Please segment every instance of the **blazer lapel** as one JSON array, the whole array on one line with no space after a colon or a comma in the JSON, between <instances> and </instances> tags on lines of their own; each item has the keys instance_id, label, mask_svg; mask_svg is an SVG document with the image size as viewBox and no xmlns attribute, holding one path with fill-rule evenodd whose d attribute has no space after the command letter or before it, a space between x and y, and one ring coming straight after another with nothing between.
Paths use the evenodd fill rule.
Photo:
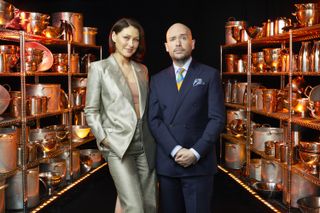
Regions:
<instances>
[{"instance_id":1,"label":"blazer lapel","mask_svg":"<svg viewBox=\"0 0 320 213\"><path fill-rule=\"evenodd\" d=\"M147 80L146 75L138 64L134 62L132 62L132 66L133 64L135 78L138 86L139 96L140 117L142 117L144 113L146 105L147 96L148 90Z\"/></svg>"},{"instance_id":2,"label":"blazer lapel","mask_svg":"<svg viewBox=\"0 0 320 213\"><path fill-rule=\"evenodd\" d=\"M132 97L131 91L121 70L120 67L113 56L111 56L110 60L112 68L110 68L110 72L112 72L112 75L114 80L117 84L121 91L124 97L127 98L132 107L134 108L134 105ZM106 83L108 83L107 81Z\"/></svg>"},{"instance_id":3,"label":"blazer lapel","mask_svg":"<svg viewBox=\"0 0 320 213\"><path fill-rule=\"evenodd\" d=\"M190 65L190 66L184 79L179 92L178 93L175 103L170 120L170 123L174 118L174 117L182 104L184 99L190 90L193 86L193 82L196 77L200 75L201 71L195 69L195 68L193 61ZM178 91L177 88L176 91Z\"/></svg>"},{"instance_id":4,"label":"blazer lapel","mask_svg":"<svg viewBox=\"0 0 320 213\"><path fill-rule=\"evenodd\" d=\"M178 94L177 86L176 82L176 78L174 68L172 65L167 71L169 82L169 86L170 88L168 89L172 91L172 94L169 94L171 95L173 94L175 96L179 95Z\"/></svg>"}]
</instances>

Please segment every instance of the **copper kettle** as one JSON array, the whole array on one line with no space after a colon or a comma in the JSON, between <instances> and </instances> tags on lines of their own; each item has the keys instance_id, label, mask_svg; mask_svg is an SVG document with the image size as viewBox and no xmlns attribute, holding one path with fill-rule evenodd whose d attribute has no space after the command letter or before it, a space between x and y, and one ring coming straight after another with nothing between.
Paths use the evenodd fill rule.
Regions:
<instances>
[{"instance_id":1,"label":"copper kettle","mask_svg":"<svg viewBox=\"0 0 320 213\"><path fill-rule=\"evenodd\" d=\"M296 78L292 79L292 91L295 92L299 93L300 95L303 94L304 94L305 88L306 87L306 83L303 77L304 76L297 76ZM288 83L286 87L289 88L290 86Z\"/></svg>"}]
</instances>

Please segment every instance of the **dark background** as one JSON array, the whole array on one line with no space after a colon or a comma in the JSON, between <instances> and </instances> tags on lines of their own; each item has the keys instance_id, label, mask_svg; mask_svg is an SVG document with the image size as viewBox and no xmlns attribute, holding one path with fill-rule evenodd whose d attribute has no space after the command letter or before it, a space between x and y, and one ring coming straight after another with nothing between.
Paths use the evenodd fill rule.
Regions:
<instances>
[{"instance_id":1,"label":"dark background","mask_svg":"<svg viewBox=\"0 0 320 213\"><path fill-rule=\"evenodd\" d=\"M262 26L262 22L279 17L287 17L296 22L295 18L291 13L295 12L294 3L304 3L313 1L271 0L220 0L216 1L210 0L195 0L193 1L185 0L114 0L110 1L104 0L17 0L7 0L20 10L50 14L54 12L75 12L82 13L84 17L84 26L99 28L96 40L97 45L103 45L103 59L108 56L107 38L111 27L117 20L123 17L132 17L138 20L144 28L146 37L147 50L144 62L148 67L151 74L155 73L170 65L171 61L164 48L165 34L169 26L176 22L182 22L190 27L196 40L196 48L192 56L199 61L217 68L220 68L220 45L224 44L225 38L225 25L229 17L234 17L237 21L242 20L247 21L249 26Z\"/></svg>"}]
</instances>

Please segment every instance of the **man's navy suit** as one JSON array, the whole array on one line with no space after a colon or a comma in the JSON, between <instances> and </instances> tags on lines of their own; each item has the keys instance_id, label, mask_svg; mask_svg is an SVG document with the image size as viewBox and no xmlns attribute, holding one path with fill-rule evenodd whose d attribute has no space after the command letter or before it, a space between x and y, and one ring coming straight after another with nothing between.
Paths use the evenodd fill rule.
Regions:
<instances>
[{"instance_id":1,"label":"man's navy suit","mask_svg":"<svg viewBox=\"0 0 320 213\"><path fill-rule=\"evenodd\" d=\"M152 76L150 85L149 114L149 123L151 131L157 142L157 150L156 167L161 185L161 178L171 178L181 184L181 179L191 180L195 179L200 185L206 182L201 183L202 177L212 177L213 184L213 175L217 172L215 143L224 127L225 121L225 111L223 93L220 78L219 71L206 65L196 62L192 60L179 92L176 85L175 71L173 65ZM195 164L185 168L176 163L174 159L171 155L172 151L178 144L185 148L192 148L200 154L200 159ZM186 211L201 213L201 208L194 206L198 202L188 204L188 195L193 196L191 192L183 189L185 183L182 182L181 187L165 188L160 187L160 193L166 193L169 200L166 205L176 205L179 201L169 195L174 190L178 190L183 191L184 201L188 208L196 209L193 211ZM207 193L205 192L198 193L200 197L195 198L195 200L206 199ZM167 208L160 203L160 209L167 209ZM209 194L212 189L209 182L208 189Z\"/></svg>"}]
</instances>

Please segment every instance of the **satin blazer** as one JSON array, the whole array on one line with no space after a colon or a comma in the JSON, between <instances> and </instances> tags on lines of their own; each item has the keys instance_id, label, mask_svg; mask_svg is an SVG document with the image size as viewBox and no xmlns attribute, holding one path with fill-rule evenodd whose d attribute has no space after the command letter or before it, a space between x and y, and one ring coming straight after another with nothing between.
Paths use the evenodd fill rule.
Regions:
<instances>
[{"instance_id":1,"label":"satin blazer","mask_svg":"<svg viewBox=\"0 0 320 213\"><path fill-rule=\"evenodd\" d=\"M86 103L84 111L86 116L86 120L96 138L98 148L102 151L109 151L110 148L118 157L122 158L130 144L136 129L138 119L134 107L131 91L121 70L112 54L106 59L90 63L87 82ZM148 94L148 71L145 66L137 62L131 61L133 68L135 78L138 82L139 100L140 113L142 121L142 138L145 152L147 157L149 168L153 170L155 162L155 142L149 130L146 111Z\"/></svg>"},{"instance_id":2,"label":"satin blazer","mask_svg":"<svg viewBox=\"0 0 320 213\"><path fill-rule=\"evenodd\" d=\"M174 67L171 66L152 76L150 86L149 113L149 122L150 128L157 143L157 173L163 175L168 176L179 177L201 175L213 175L217 170L215 143L218 141L220 133L224 128L225 120L224 94L221 85L219 71L206 65L192 61L186 74L179 92L177 89ZM178 145L187 148L192 148L198 152L200 156L199 161L195 164L185 168L176 163L171 156L171 151Z\"/></svg>"}]
</instances>

